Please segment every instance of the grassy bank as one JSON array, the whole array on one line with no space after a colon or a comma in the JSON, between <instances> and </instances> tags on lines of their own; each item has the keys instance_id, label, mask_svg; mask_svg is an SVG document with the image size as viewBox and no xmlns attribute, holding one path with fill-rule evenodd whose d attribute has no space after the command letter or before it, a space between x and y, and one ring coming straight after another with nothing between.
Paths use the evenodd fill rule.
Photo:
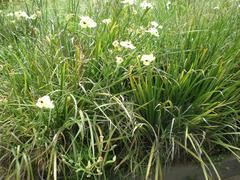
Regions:
<instances>
[{"instance_id":1,"label":"grassy bank","mask_svg":"<svg viewBox=\"0 0 240 180\"><path fill-rule=\"evenodd\" d=\"M108 179L112 177L131 179L135 177L143 179L162 179L164 166L178 162L193 161L200 165L206 179L211 179L212 174L219 175L211 158L216 155L230 153L239 160L240 144L239 140L240 74L239 64L240 52L240 2L219 0L209 2L205 0L195 1L153 1L149 4L143 4L139 1L133 4L129 1L88 1L74 0L49 2L41 0L36 0L20 4L10 3L0 5L0 83L0 172L2 178L25 179L83 179L87 178L98 179Z\"/></svg>"}]
</instances>

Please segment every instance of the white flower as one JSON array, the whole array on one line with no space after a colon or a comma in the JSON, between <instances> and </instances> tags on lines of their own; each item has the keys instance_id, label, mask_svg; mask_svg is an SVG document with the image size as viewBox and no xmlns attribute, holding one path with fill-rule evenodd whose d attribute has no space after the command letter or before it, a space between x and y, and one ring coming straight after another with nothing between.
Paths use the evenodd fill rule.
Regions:
<instances>
[{"instance_id":1,"label":"white flower","mask_svg":"<svg viewBox=\"0 0 240 180\"><path fill-rule=\"evenodd\" d=\"M36 106L42 109L42 108L53 109L55 107L53 103L53 101L51 101L50 97L47 95L44 96L38 99L37 104L36 102Z\"/></svg>"},{"instance_id":2,"label":"white flower","mask_svg":"<svg viewBox=\"0 0 240 180\"><path fill-rule=\"evenodd\" d=\"M30 15L28 18L28 19L35 20L38 16L38 15L34 13L35 14Z\"/></svg>"},{"instance_id":3,"label":"white flower","mask_svg":"<svg viewBox=\"0 0 240 180\"><path fill-rule=\"evenodd\" d=\"M152 27L156 28L160 25L155 21L151 21L150 24Z\"/></svg>"},{"instance_id":4,"label":"white flower","mask_svg":"<svg viewBox=\"0 0 240 180\"><path fill-rule=\"evenodd\" d=\"M11 17L14 16L14 13L10 13L6 14L7 17Z\"/></svg>"},{"instance_id":5,"label":"white flower","mask_svg":"<svg viewBox=\"0 0 240 180\"><path fill-rule=\"evenodd\" d=\"M81 17L80 18L80 26L83 28L95 28L97 25L97 23L89 17L87 16L83 16Z\"/></svg>"},{"instance_id":6,"label":"white flower","mask_svg":"<svg viewBox=\"0 0 240 180\"><path fill-rule=\"evenodd\" d=\"M148 56L148 54L144 54L143 56L142 54L140 61L142 61L145 66L151 65L150 64L151 62L155 60L155 56L153 54L149 54Z\"/></svg>"},{"instance_id":7,"label":"white flower","mask_svg":"<svg viewBox=\"0 0 240 180\"><path fill-rule=\"evenodd\" d=\"M128 5L134 5L135 4L135 0L123 0L122 3Z\"/></svg>"},{"instance_id":8,"label":"white flower","mask_svg":"<svg viewBox=\"0 0 240 180\"><path fill-rule=\"evenodd\" d=\"M118 65L122 63L123 62L123 58L118 56L116 56L116 62Z\"/></svg>"},{"instance_id":9,"label":"white flower","mask_svg":"<svg viewBox=\"0 0 240 180\"><path fill-rule=\"evenodd\" d=\"M29 16L27 14L25 11L20 11L22 10L18 11L17 11L13 13L9 13L5 16L12 16L13 17L14 16L18 19L25 18L26 19L30 19L34 20L35 19L39 16L40 16L39 12L37 12Z\"/></svg>"},{"instance_id":10,"label":"white flower","mask_svg":"<svg viewBox=\"0 0 240 180\"><path fill-rule=\"evenodd\" d=\"M114 155L112 161L115 162L116 160L116 155Z\"/></svg>"},{"instance_id":11,"label":"white flower","mask_svg":"<svg viewBox=\"0 0 240 180\"><path fill-rule=\"evenodd\" d=\"M23 18L28 19L29 17L25 11L16 11L14 14L14 16L18 19Z\"/></svg>"},{"instance_id":12,"label":"white flower","mask_svg":"<svg viewBox=\"0 0 240 180\"><path fill-rule=\"evenodd\" d=\"M120 45L125 48L132 49L132 50L136 48L131 42L132 41L122 41L121 40Z\"/></svg>"},{"instance_id":13,"label":"white flower","mask_svg":"<svg viewBox=\"0 0 240 180\"><path fill-rule=\"evenodd\" d=\"M145 10L148 9L152 9L153 8L152 4L145 1L141 3L140 6L141 8Z\"/></svg>"},{"instance_id":14,"label":"white flower","mask_svg":"<svg viewBox=\"0 0 240 180\"><path fill-rule=\"evenodd\" d=\"M171 2L169 0L166 4L167 11L168 10L170 9Z\"/></svg>"},{"instance_id":15,"label":"white flower","mask_svg":"<svg viewBox=\"0 0 240 180\"><path fill-rule=\"evenodd\" d=\"M108 18L109 19L103 19L102 22L103 23L107 25L111 23L112 21L112 20Z\"/></svg>"},{"instance_id":16,"label":"white flower","mask_svg":"<svg viewBox=\"0 0 240 180\"><path fill-rule=\"evenodd\" d=\"M154 36L159 37L159 33L157 29L154 27L152 27L145 31L145 32L149 33Z\"/></svg>"},{"instance_id":17,"label":"white flower","mask_svg":"<svg viewBox=\"0 0 240 180\"><path fill-rule=\"evenodd\" d=\"M116 40L111 44L116 48L119 47L119 42L120 41Z\"/></svg>"}]
</instances>

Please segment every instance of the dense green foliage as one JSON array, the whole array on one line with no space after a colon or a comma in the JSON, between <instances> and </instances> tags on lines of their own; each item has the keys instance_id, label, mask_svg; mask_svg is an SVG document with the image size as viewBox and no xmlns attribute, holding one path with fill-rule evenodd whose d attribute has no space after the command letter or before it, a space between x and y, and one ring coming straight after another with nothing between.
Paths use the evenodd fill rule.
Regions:
<instances>
[{"instance_id":1,"label":"dense green foliage","mask_svg":"<svg viewBox=\"0 0 240 180\"><path fill-rule=\"evenodd\" d=\"M72 0L48 2L44 0L35 0L28 3L4 3L0 4L0 124L0 178L27 179L83 179L87 177L95 179L108 179L112 176L128 179L135 177L162 179L164 166L181 161L194 161L201 166L206 179L210 178L214 174L220 178L211 158L217 154L231 153L239 160L240 144L239 140L240 128L239 114L240 106L240 6L238 1L177 0L170 3L166 1L152 1L153 9L141 9L140 1L133 5L124 5L121 0L103 1L90 1ZM55 107L51 109L36 107L37 100L44 95L49 95ZM96 23L97 27L83 28L80 23L82 16L90 16ZM131 41L136 49L111 44L115 41ZM152 54L155 59L148 65L144 65L141 56ZM148 32L152 20L157 22L156 28L159 34ZM111 22L103 24L102 19L110 18ZM116 63L116 57L121 57L123 61ZM20 10L26 11L27 16L23 13L15 14Z\"/></svg>"}]
</instances>

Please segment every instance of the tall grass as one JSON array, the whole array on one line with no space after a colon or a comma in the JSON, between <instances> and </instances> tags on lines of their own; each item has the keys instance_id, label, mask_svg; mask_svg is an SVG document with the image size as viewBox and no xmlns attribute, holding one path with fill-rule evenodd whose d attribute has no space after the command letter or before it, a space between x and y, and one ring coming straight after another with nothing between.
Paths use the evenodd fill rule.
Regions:
<instances>
[{"instance_id":1,"label":"tall grass","mask_svg":"<svg viewBox=\"0 0 240 180\"><path fill-rule=\"evenodd\" d=\"M239 1L173 1L167 7L167 1L153 1L153 9L143 10L138 2L132 6L126 6L118 0L110 1L85 1L79 0L57 1L34 0L16 5L12 3L2 4L0 16L0 80L0 170L1 178L12 179L83 179L87 177L95 179L123 178L148 179L164 179L164 167L178 162L188 161L197 162L201 167L206 180L214 176L221 179L212 159L215 155L230 153L240 161L239 127L240 87L239 74L240 40ZM55 109L40 109L35 105L38 98L48 94L55 104ZM88 15L97 23L97 27L84 29L79 25L80 17ZM159 22L159 38L144 32L143 28L148 28L151 21ZM129 40L135 45L136 49L115 48L112 44L115 40ZM39 15L36 19L17 18L8 14L19 10L25 10L29 16L35 13ZM149 66L143 66L140 55L152 53L156 58ZM125 60L120 64L116 63L115 56L120 56ZM109 17L113 21L107 25L100 21Z\"/></svg>"}]
</instances>

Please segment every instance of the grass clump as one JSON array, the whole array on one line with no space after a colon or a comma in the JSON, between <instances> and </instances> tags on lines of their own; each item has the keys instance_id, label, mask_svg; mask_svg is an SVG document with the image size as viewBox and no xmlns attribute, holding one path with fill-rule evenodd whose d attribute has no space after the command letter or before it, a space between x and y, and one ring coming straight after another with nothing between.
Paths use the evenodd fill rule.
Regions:
<instances>
[{"instance_id":1,"label":"grass clump","mask_svg":"<svg viewBox=\"0 0 240 180\"><path fill-rule=\"evenodd\" d=\"M164 179L163 169L167 165L188 160L196 162L201 166L205 179L210 179L215 175L221 179L212 159L213 155L230 153L239 160L239 121L240 89L239 76L240 38L239 5L237 1L226 2L222 0L210 1L153 1L149 4L138 1L133 4L129 1L92 1L70 0L62 2L38 0L15 5L14 3L1 3L0 20L0 78L0 143L1 165L0 170L2 178L27 179L83 179L87 177L95 179L108 179L112 177L144 179L153 178Z\"/></svg>"}]
</instances>

